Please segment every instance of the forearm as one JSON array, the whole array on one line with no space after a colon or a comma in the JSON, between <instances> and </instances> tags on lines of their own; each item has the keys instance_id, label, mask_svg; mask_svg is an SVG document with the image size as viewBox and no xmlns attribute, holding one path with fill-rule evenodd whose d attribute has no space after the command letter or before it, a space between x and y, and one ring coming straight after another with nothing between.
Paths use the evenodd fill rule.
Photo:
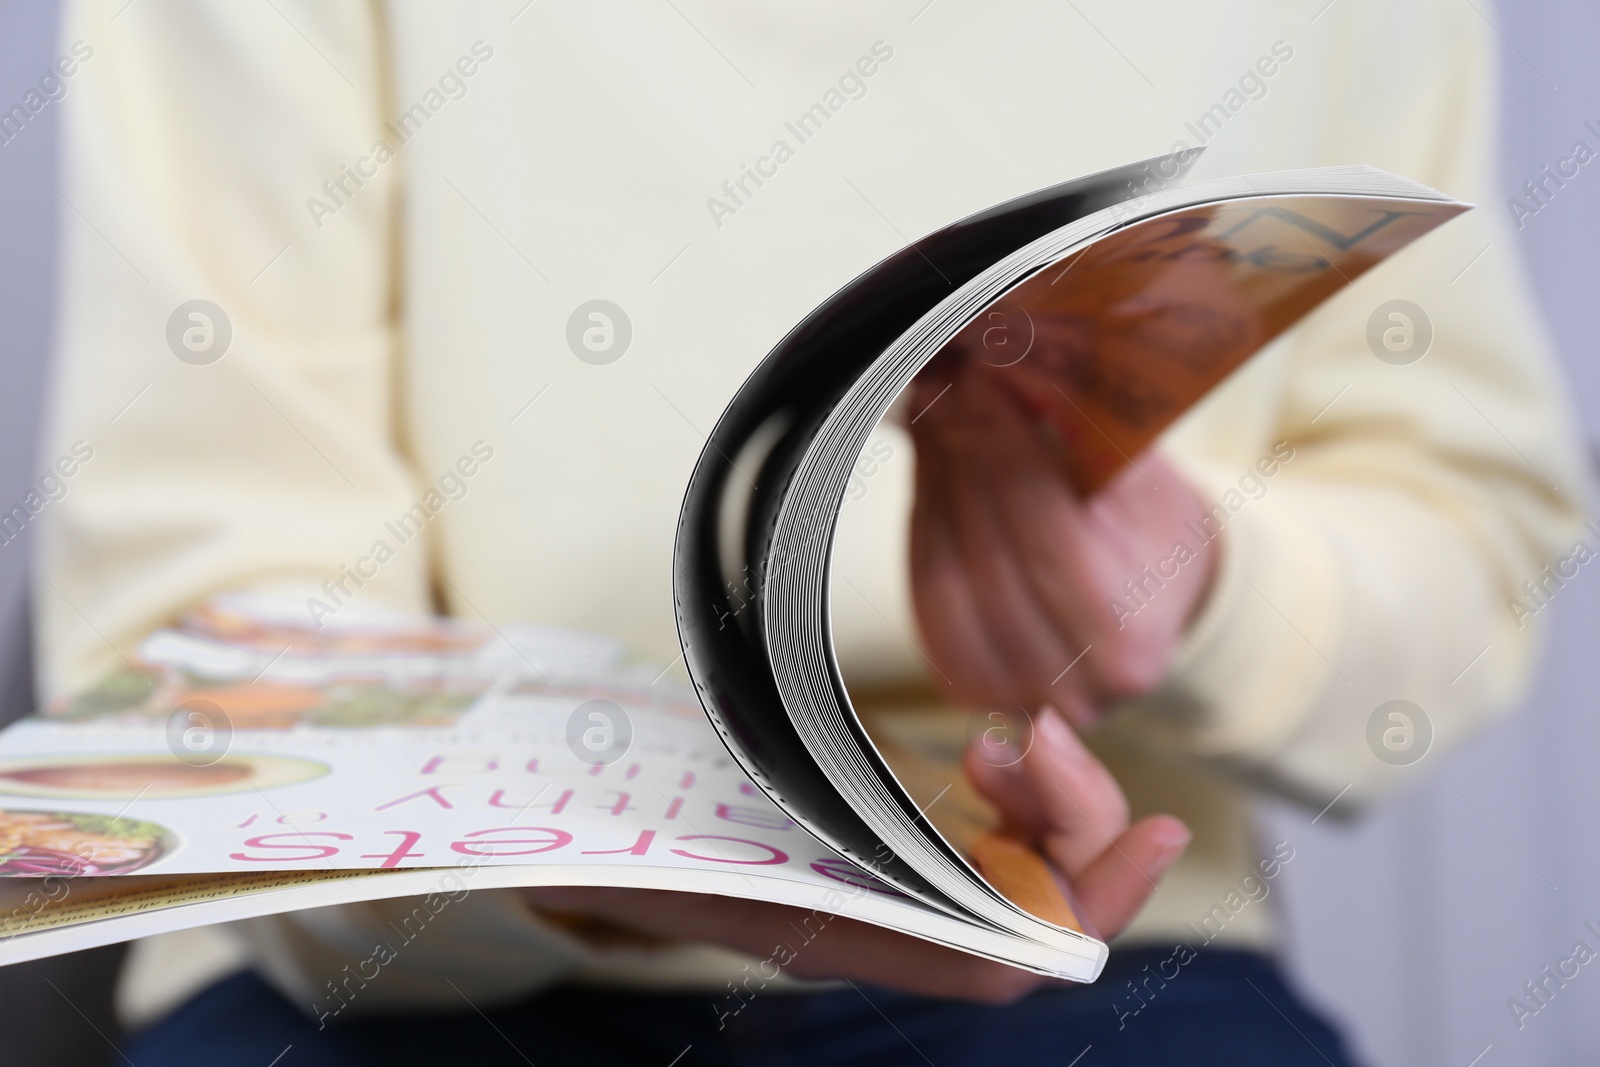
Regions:
<instances>
[{"instance_id":1,"label":"forearm","mask_svg":"<svg viewBox=\"0 0 1600 1067\"><path fill-rule=\"evenodd\" d=\"M1211 596L1180 649L1172 673L1142 711L1158 734L1187 753L1262 777L1309 802L1327 801L1348 788L1350 800L1370 794L1397 778L1397 767L1376 756L1368 741L1368 719L1387 700L1408 699L1425 714L1433 748L1447 747L1513 705L1528 679L1538 651L1539 621L1519 618L1506 603L1573 531L1573 513L1546 506L1545 538L1495 537L1408 491L1378 484L1312 478L1277 487L1230 519L1219 539L1222 559Z\"/></svg>"},{"instance_id":2,"label":"forearm","mask_svg":"<svg viewBox=\"0 0 1600 1067\"><path fill-rule=\"evenodd\" d=\"M97 50L63 103L63 195L75 209L62 212L63 265L54 390L46 454L55 457L81 438L95 453L43 513L35 595L43 692L51 696L85 684L132 653L139 638L217 589L284 581L319 585L367 551L389 521L417 499L411 473L393 443L394 347L391 216L397 189L396 167L372 179L335 219L318 229L303 205L345 148L367 145L381 125L378 39L365 8L294 5L289 14L314 29L353 80L310 91L294 50L305 47L272 8L173 8L108 26L119 5L83 0L68 6L64 36L94 41ZM385 566L363 595L405 608L427 608L426 554L420 543ZM216 304L232 332L226 348L197 354L172 345L168 327L182 306L199 296ZM208 74L218 64L254 72L251 78L219 83Z\"/></svg>"}]
</instances>

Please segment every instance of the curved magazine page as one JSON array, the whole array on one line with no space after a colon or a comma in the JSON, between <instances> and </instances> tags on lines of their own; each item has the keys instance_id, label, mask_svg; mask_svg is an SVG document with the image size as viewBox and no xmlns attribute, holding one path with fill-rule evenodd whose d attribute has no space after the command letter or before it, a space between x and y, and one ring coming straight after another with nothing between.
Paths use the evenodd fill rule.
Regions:
<instances>
[{"instance_id":1,"label":"curved magazine page","mask_svg":"<svg viewBox=\"0 0 1600 1067\"><path fill-rule=\"evenodd\" d=\"M1467 208L1422 187L1362 167L1218 182L1150 197L1142 218L1103 238L1105 218L1090 218L1041 239L963 287L895 342L817 427L781 506L768 551L784 565L770 569L765 586L768 651L789 715L813 759L880 837L965 908L1004 926L1039 937L1040 923L978 874L972 856L953 847L917 807L873 746L849 702L830 645L827 602L828 560L847 479L871 430L915 374L937 359L928 372L956 381L968 372L995 376L1062 440L1067 473L1085 493L1093 490L1243 360L1339 288L1400 248ZM987 360L979 336L991 311L1017 320L1038 343L1031 359Z\"/></svg>"},{"instance_id":2,"label":"curved magazine page","mask_svg":"<svg viewBox=\"0 0 1600 1067\"><path fill-rule=\"evenodd\" d=\"M662 681L655 665L627 663L610 639L514 624L495 629L447 620L343 617L313 628L301 606L245 595L218 596L145 640L124 667L0 733L0 963L176 928L295 908L416 893L428 898L394 929L401 942L472 888L524 885L601 885L715 893L820 909L806 931L840 913L1000 960L1079 980L1092 980L1102 958L1089 948L1066 952L1021 942L981 923L935 910L873 877L802 829L746 778L719 741L691 691Z\"/></svg>"},{"instance_id":3,"label":"curved magazine page","mask_svg":"<svg viewBox=\"0 0 1600 1067\"><path fill-rule=\"evenodd\" d=\"M1045 189L968 218L895 254L852 281L793 329L753 372L712 430L688 484L675 543L673 589L678 626L689 674L713 724L748 775L818 838L907 892L947 908L945 896L885 845L819 769L792 724L773 680L766 639L764 590L771 572L785 563L771 556L771 531L798 465L824 419L888 346L958 288L1030 242L1075 220L1181 179L1198 152L1161 157Z\"/></svg>"}]
</instances>

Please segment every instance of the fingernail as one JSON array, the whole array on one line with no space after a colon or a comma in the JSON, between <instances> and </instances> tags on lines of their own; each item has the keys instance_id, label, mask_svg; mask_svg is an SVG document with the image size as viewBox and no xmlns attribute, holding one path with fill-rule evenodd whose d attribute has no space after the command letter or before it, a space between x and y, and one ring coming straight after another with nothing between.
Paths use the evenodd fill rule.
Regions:
<instances>
[{"instance_id":1,"label":"fingernail","mask_svg":"<svg viewBox=\"0 0 1600 1067\"><path fill-rule=\"evenodd\" d=\"M1192 832L1185 827L1180 834L1174 837L1156 856L1155 863L1158 871L1165 871L1186 849L1192 840Z\"/></svg>"},{"instance_id":2,"label":"fingernail","mask_svg":"<svg viewBox=\"0 0 1600 1067\"><path fill-rule=\"evenodd\" d=\"M1058 761L1071 761L1077 759L1082 751L1082 746L1058 711L1051 707L1044 707L1035 720L1035 731L1041 742Z\"/></svg>"}]
</instances>

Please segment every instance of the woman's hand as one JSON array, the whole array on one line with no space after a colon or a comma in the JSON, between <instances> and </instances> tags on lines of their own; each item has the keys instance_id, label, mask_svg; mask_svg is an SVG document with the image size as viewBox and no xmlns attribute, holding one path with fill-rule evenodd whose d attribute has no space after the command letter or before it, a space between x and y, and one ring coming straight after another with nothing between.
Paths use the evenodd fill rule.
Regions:
<instances>
[{"instance_id":1,"label":"woman's hand","mask_svg":"<svg viewBox=\"0 0 1600 1067\"><path fill-rule=\"evenodd\" d=\"M1055 439L985 367L968 365L949 375L917 382L909 410L920 412L909 427L917 448L916 489L911 538L913 594L925 651L951 687L951 696L959 703L1026 709L1055 705L1079 728L1090 726L1109 702L1155 688L1165 675L1182 632L1208 589L1215 552L1184 526L1204 513L1201 499L1172 466L1152 452L1144 453L1087 502L1078 498L1064 472ZM1189 546L1191 557L1180 563L1173 555L1179 541Z\"/></svg>"}]
</instances>

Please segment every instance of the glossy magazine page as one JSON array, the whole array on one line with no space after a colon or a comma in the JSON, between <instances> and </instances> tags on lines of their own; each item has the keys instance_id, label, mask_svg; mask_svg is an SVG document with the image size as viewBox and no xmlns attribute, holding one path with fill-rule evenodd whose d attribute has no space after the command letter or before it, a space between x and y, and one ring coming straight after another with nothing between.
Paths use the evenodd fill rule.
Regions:
<instances>
[{"instance_id":1,"label":"glossy magazine page","mask_svg":"<svg viewBox=\"0 0 1600 1067\"><path fill-rule=\"evenodd\" d=\"M423 619L314 629L304 623L270 619L222 598L142 642L136 660L88 689L0 732L0 876L157 874L396 868L542 861L807 870L836 863L749 782L708 727L691 692L622 663L610 642L557 631L510 627L503 632Z\"/></svg>"},{"instance_id":2,"label":"glossy magazine page","mask_svg":"<svg viewBox=\"0 0 1600 1067\"><path fill-rule=\"evenodd\" d=\"M570 632L512 625L497 631L440 620L380 617L313 628L299 605L223 595L142 643L137 658L97 684L0 733L0 877L0 963L156 932L297 908L415 893L441 906L474 888L542 885L608 885L737 895L857 918L1063 977L1092 979L1104 954L1026 943L912 900L815 840L749 781L722 745L692 695L653 666L626 663L613 641Z\"/></svg>"}]
</instances>

